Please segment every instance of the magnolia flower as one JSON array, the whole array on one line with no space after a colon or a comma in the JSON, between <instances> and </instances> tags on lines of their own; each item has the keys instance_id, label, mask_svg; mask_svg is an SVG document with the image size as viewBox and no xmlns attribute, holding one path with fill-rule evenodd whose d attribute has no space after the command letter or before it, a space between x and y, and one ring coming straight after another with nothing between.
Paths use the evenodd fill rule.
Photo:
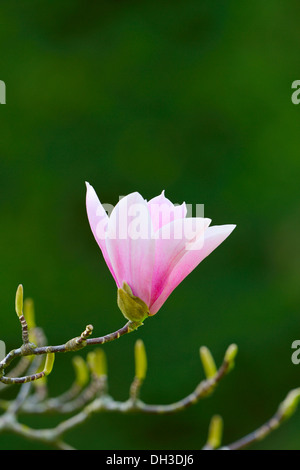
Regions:
<instances>
[{"instance_id":1,"label":"magnolia flower","mask_svg":"<svg viewBox=\"0 0 300 470\"><path fill-rule=\"evenodd\" d=\"M211 220L203 217L187 217L186 203L176 207L163 193L147 202L137 191L121 199L113 209L109 217L100 202L92 186L86 182L87 189L86 204L88 217L91 229L118 288L118 305L127 319L134 321L142 321L146 316L156 314L172 292L196 267L207 256L228 237L236 225L225 225L209 227Z\"/></svg>"}]
</instances>

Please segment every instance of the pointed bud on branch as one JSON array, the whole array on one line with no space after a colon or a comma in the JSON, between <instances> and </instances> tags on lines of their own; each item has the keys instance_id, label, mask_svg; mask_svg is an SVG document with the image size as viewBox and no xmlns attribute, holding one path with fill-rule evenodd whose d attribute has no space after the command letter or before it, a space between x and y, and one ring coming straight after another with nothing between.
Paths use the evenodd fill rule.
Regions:
<instances>
[{"instance_id":1,"label":"pointed bud on branch","mask_svg":"<svg viewBox=\"0 0 300 470\"><path fill-rule=\"evenodd\" d=\"M19 318L23 315L23 288L22 284L20 284L17 289L15 301L15 309L17 314Z\"/></svg>"},{"instance_id":2,"label":"pointed bud on branch","mask_svg":"<svg viewBox=\"0 0 300 470\"><path fill-rule=\"evenodd\" d=\"M207 442L206 447L212 449L216 449L220 447L222 439L223 427L223 421L221 416L217 415L216 415L212 417L209 428L208 438Z\"/></svg>"},{"instance_id":3,"label":"pointed bud on branch","mask_svg":"<svg viewBox=\"0 0 300 470\"><path fill-rule=\"evenodd\" d=\"M28 298L24 300L24 314L29 330L35 328L36 326L35 320L35 316L34 303L32 299Z\"/></svg>"},{"instance_id":4,"label":"pointed bud on branch","mask_svg":"<svg viewBox=\"0 0 300 470\"><path fill-rule=\"evenodd\" d=\"M86 363L82 357L80 356L77 356L73 357L72 362L75 371L75 375L76 377L75 382L79 387L83 388L88 382L89 378L89 374L88 369Z\"/></svg>"},{"instance_id":5,"label":"pointed bud on branch","mask_svg":"<svg viewBox=\"0 0 300 470\"><path fill-rule=\"evenodd\" d=\"M107 376L107 364L106 355L104 351L100 348L98 348L94 351L89 353L87 358L89 366L92 372L95 376L100 377Z\"/></svg>"},{"instance_id":6,"label":"pointed bud on branch","mask_svg":"<svg viewBox=\"0 0 300 470\"><path fill-rule=\"evenodd\" d=\"M297 388L290 391L285 399L280 405L278 411L279 415L283 418L281 419L284 420L290 417L296 410L298 406L300 398L300 388Z\"/></svg>"},{"instance_id":7,"label":"pointed bud on branch","mask_svg":"<svg viewBox=\"0 0 300 470\"><path fill-rule=\"evenodd\" d=\"M28 325L23 313L23 288L22 284L20 284L17 289L15 301L15 309L22 327L22 336L23 344L24 348L28 348L29 346Z\"/></svg>"},{"instance_id":8,"label":"pointed bud on branch","mask_svg":"<svg viewBox=\"0 0 300 470\"><path fill-rule=\"evenodd\" d=\"M47 377L50 374L53 368L54 363L55 355L54 353L48 353L46 357L46 359L44 369L44 373Z\"/></svg>"},{"instance_id":9,"label":"pointed bud on branch","mask_svg":"<svg viewBox=\"0 0 300 470\"><path fill-rule=\"evenodd\" d=\"M209 379L215 376L217 372L217 368L214 360L212 355L210 351L206 346L202 346L200 349L200 359L201 359L205 374L207 379Z\"/></svg>"},{"instance_id":10,"label":"pointed bud on branch","mask_svg":"<svg viewBox=\"0 0 300 470\"><path fill-rule=\"evenodd\" d=\"M136 341L135 346L135 376L141 381L145 380L147 369L147 357L145 347L143 341L140 339Z\"/></svg>"},{"instance_id":11,"label":"pointed bud on branch","mask_svg":"<svg viewBox=\"0 0 300 470\"><path fill-rule=\"evenodd\" d=\"M237 354L238 350L238 348L236 344L231 344L228 348L225 354L224 360L227 364L228 362L228 372L231 371L235 364L235 358Z\"/></svg>"},{"instance_id":12,"label":"pointed bud on branch","mask_svg":"<svg viewBox=\"0 0 300 470\"><path fill-rule=\"evenodd\" d=\"M98 375L101 376L107 376L108 371L107 364L107 358L105 353L103 349L99 348L95 350L97 363Z\"/></svg>"}]
</instances>

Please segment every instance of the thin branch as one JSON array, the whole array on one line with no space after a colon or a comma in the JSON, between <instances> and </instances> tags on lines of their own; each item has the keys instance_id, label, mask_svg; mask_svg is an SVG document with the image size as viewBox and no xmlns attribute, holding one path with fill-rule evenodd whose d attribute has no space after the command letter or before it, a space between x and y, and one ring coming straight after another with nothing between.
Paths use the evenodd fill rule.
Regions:
<instances>
[{"instance_id":1,"label":"thin branch","mask_svg":"<svg viewBox=\"0 0 300 470\"><path fill-rule=\"evenodd\" d=\"M17 377L11 378L13 377L2 376L0 380L1 380L1 382L8 385L15 384L23 384L37 380L45 376L46 375L44 371L41 371L41 372L34 374L22 377Z\"/></svg>"},{"instance_id":2,"label":"thin branch","mask_svg":"<svg viewBox=\"0 0 300 470\"><path fill-rule=\"evenodd\" d=\"M110 334L96 338L88 338L92 331L92 325L88 325L83 333L79 336L70 340L64 344L55 346L48 346L32 347L29 342L24 348L24 345L17 349L10 351L4 359L0 363L0 373L17 357L33 355L42 355L52 353L61 353L71 351L76 351L88 345L103 344L117 339L126 334L130 333L143 324L140 323L129 321L121 328ZM19 383L23 383L26 381L36 380L44 376L42 374L37 377L16 378L0 376L0 381L6 384Z\"/></svg>"},{"instance_id":3,"label":"thin branch","mask_svg":"<svg viewBox=\"0 0 300 470\"><path fill-rule=\"evenodd\" d=\"M300 399L300 388L297 388L290 391L284 400L279 406L277 412L266 423L261 426L256 430L250 433L244 437L223 448L229 450L237 450L245 448L256 442L260 441L270 434L271 432L275 430L285 421L292 416L296 410Z\"/></svg>"},{"instance_id":4,"label":"thin branch","mask_svg":"<svg viewBox=\"0 0 300 470\"><path fill-rule=\"evenodd\" d=\"M86 340L87 345L104 344L115 340L126 334L130 333L136 330L139 326L143 325L143 323L134 322L132 321L128 321L123 327L116 331L110 334L101 337L95 338L90 338Z\"/></svg>"},{"instance_id":5,"label":"thin branch","mask_svg":"<svg viewBox=\"0 0 300 470\"><path fill-rule=\"evenodd\" d=\"M77 396L72 400L66 402L62 401L60 397L55 398L51 398L40 403L38 403L27 401L20 410L20 413L33 414L43 414L56 412L60 414L65 414L74 412L80 409L93 399L100 393L103 388L103 381L101 377L96 379L92 380L90 384Z\"/></svg>"},{"instance_id":6,"label":"thin branch","mask_svg":"<svg viewBox=\"0 0 300 470\"><path fill-rule=\"evenodd\" d=\"M270 433L278 428L284 420L281 414L277 412L275 415L264 424L256 430L252 432L240 439L226 446L226 449L231 450L239 450L247 447L256 442L260 441L270 434Z\"/></svg>"},{"instance_id":7,"label":"thin branch","mask_svg":"<svg viewBox=\"0 0 300 470\"><path fill-rule=\"evenodd\" d=\"M197 403L201 399L206 397L213 391L215 387L226 374L228 371L230 365L225 359L223 363L218 370L214 377L202 381L196 388L193 392L181 400L172 404L164 405L152 405L146 404L140 401L136 402L133 408L145 413L156 414L168 414L180 411L189 407Z\"/></svg>"}]
</instances>

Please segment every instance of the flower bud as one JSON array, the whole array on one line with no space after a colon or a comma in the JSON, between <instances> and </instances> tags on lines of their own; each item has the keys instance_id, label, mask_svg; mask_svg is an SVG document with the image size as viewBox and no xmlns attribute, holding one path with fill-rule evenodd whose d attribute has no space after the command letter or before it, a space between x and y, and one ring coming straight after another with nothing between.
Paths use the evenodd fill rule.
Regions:
<instances>
[{"instance_id":1,"label":"flower bud","mask_svg":"<svg viewBox=\"0 0 300 470\"><path fill-rule=\"evenodd\" d=\"M76 377L75 381L78 386L83 387L88 383L89 379L89 374L88 369L86 363L82 357L80 356L74 356L72 360L73 365L75 372Z\"/></svg>"},{"instance_id":2,"label":"flower bud","mask_svg":"<svg viewBox=\"0 0 300 470\"><path fill-rule=\"evenodd\" d=\"M98 377L106 376L107 374L107 366L106 355L104 351L100 348L97 348L96 350L89 353L87 357L88 363L91 370L93 374L94 374Z\"/></svg>"},{"instance_id":3,"label":"flower bud","mask_svg":"<svg viewBox=\"0 0 300 470\"><path fill-rule=\"evenodd\" d=\"M140 380L144 380L146 376L147 368L147 359L145 347L143 341L139 339L139 340L136 341L135 346L135 377Z\"/></svg>"},{"instance_id":4,"label":"flower bud","mask_svg":"<svg viewBox=\"0 0 300 470\"><path fill-rule=\"evenodd\" d=\"M207 446L208 446L212 449L216 449L220 447L222 439L223 427L223 421L221 416L218 415L214 415L216 416L213 416L210 423L208 437Z\"/></svg>"},{"instance_id":5,"label":"flower bud","mask_svg":"<svg viewBox=\"0 0 300 470\"><path fill-rule=\"evenodd\" d=\"M228 372L232 370L235 364L235 358L237 354L238 350L238 348L236 344L231 344L226 351L224 359L228 364Z\"/></svg>"},{"instance_id":6,"label":"flower bud","mask_svg":"<svg viewBox=\"0 0 300 470\"><path fill-rule=\"evenodd\" d=\"M45 363L44 370L46 376L50 374L53 368L54 363L55 355L54 353L48 353L46 357L46 359Z\"/></svg>"},{"instance_id":7,"label":"flower bud","mask_svg":"<svg viewBox=\"0 0 300 470\"><path fill-rule=\"evenodd\" d=\"M200 359L201 359L205 374L207 379L209 379L215 376L217 372L217 368L214 360L212 355L210 351L207 347L203 346L200 349Z\"/></svg>"},{"instance_id":8,"label":"flower bud","mask_svg":"<svg viewBox=\"0 0 300 470\"><path fill-rule=\"evenodd\" d=\"M22 284L20 284L17 289L15 301L15 309L18 316L19 317L23 315L23 288Z\"/></svg>"},{"instance_id":9,"label":"flower bud","mask_svg":"<svg viewBox=\"0 0 300 470\"><path fill-rule=\"evenodd\" d=\"M32 299L28 298L24 300L24 314L28 327L29 330L35 328L36 326L35 321L35 317L34 304Z\"/></svg>"},{"instance_id":10,"label":"flower bud","mask_svg":"<svg viewBox=\"0 0 300 470\"><path fill-rule=\"evenodd\" d=\"M280 405L278 411L282 417L282 419L286 419L290 417L296 410L299 403L300 397L300 388L297 388L290 391L285 399Z\"/></svg>"}]
</instances>

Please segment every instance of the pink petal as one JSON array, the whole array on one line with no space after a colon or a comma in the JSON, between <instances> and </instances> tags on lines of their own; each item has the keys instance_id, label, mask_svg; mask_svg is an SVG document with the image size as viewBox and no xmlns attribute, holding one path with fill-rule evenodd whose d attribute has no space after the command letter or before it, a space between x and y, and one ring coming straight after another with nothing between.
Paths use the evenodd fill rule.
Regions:
<instances>
[{"instance_id":1,"label":"pink petal","mask_svg":"<svg viewBox=\"0 0 300 470\"><path fill-rule=\"evenodd\" d=\"M203 233L212 220L201 218L187 218L185 219L177 219L169 224L162 227L155 235L156 239L155 258L155 262L152 285L152 289L150 307L150 311L152 314L152 306L164 291L170 275L182 258L186 255L187 251L196 241L200 244L203 239Z\"/></svg>"},{"instance_id":2,"label":"pink petal","mask_svg":"<svg viewBox=\"0 0 300 470\"><path fill-rule=\"evenodd\" d=\"M197 240L191 250L185 251L184 255L179 259L177 263L173 264L173 268L167 279L165 279L164 287L161 293L150 305L150 314L153 315L158 311L171 293L182 281L189 274L193 271L200 262L204 259L227 238L236 226L234 225L224 225L209 227L205 230L204 237L204 243L202 246L202 240Z\"/></svg>"},{"instance_id":3,"label":"pink petal","mask_svg":"<svg viewBox=\"0 0 300 470\"><path fill-rule=\"evenodd\" d=\"M155 232L164 225L169 223L176 219L180 219L185 218L187 212L185 203L179 206L175 206L168 198L166 198L163 190L162 194L152 199L148 203L148 205L152 221L153 227L154 232Z\"/></svg>"},{"instance_id":4,"label":"pink petal","mask_svg":"<svg viewBox=\"0 0 300 470\"><path fill-rule=\"evenodd\" d=\"M152 237L152 233L153 229L149 210L146 202L139 193L135 192L121 199L112 212L109 221L106 242L107 251L114 271L116 276L118 287L121 287L124 281L131 287L133 294L141 299L148 305L150 301L153 269L155 257L155 241Z\"/></svg>"},{"instance_id":5,"label":"pink petal","mask_svg":"<svg viewBox=\"0 0 300 470\"><path fill-rule=\"evenodd\" d=\"M94 236L102 252L104 258L115 280L117 280L113 269L107 252L106 245L105 241L108 223L109 219L107 214L100 202L94 189L90 184L86 182L87 191L86 198L86 203L87 213L91 229Z\"/></svg>"}]
</instances>

